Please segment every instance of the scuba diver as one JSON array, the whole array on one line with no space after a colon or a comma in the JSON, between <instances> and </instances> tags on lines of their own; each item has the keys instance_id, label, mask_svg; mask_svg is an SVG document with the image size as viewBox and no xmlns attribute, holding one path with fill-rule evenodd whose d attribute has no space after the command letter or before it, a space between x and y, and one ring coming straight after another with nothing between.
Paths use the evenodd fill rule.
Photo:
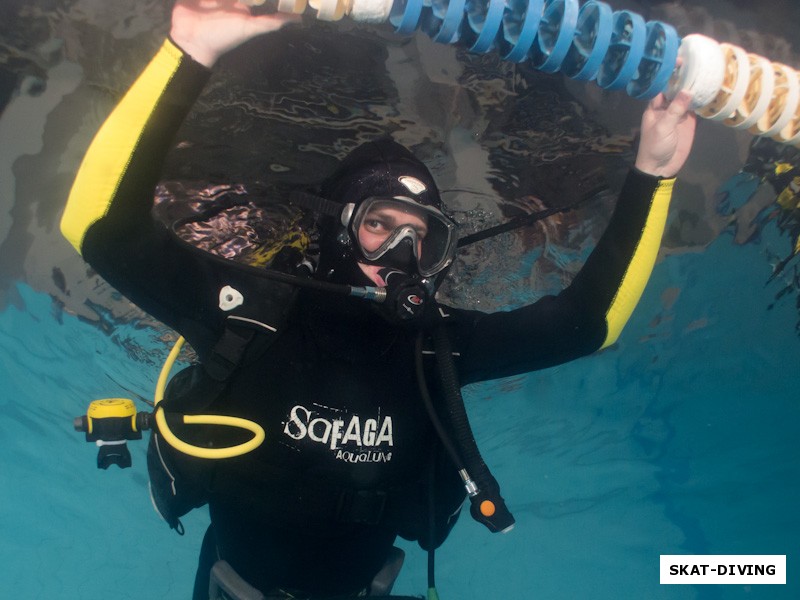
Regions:
<instances>
[{"instance_id":1,"label":"scuba diver","mask_svg":"<svg viewBox=\"0 0 800 600\"><path fill-rule=\"evenodd\" d=\"M170 427L196 446L209 448L239 443L244 435L233 428L182 425L177 415L206 413L244 417L264 427L265 441L247 454L222 460L199 459L173 449L160 425L152 434L148 454L151 493L157 509L170 526L181 532L180 516L207 504L212 518L201 548L193 598L206 599L225 574L211 572L221 564L257 593L250 598L343 598L387 595L399 563L394 543L398 535L431 550L444 543L469 495L472 515L496 532L514 525L497 485L470 444L468 428L448 402L465 384L531 372L585 356L614 343L638 300L656 259L676 174L688 157L696 126L688 94L681 93L670 103L661 95L644 112L636 164L627 177L609 225L580 272L563 292L514 310L492 313L452 308L435 302L435 279L445 273L457 248L455 225L445 213L432 173L409 150L386 138L355 149L315 194L298 194L296 201L321 213L318 265L299 264L283 277L212 255L183 242L152 214L154 190L176 132L200 94L219 56L253 37L277 30L298 18L282 14L254 16L245 5L229 0L179 0L173 10L170 36L97 133L76 176L60 227L88 264L131 301L187 338L199 360L172 378L162 404Z\"/></svg>"}]
</instances>

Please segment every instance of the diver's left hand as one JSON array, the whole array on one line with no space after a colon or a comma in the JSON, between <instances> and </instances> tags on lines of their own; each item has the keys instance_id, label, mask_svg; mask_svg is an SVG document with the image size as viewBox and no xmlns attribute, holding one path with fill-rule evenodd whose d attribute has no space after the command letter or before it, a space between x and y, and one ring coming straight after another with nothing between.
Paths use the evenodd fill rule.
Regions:
<instances>
[{"instance_id":1,"label":"diver's left hand","mask_svg":"<svg viewBox=\"0 0 800 600\"><path fill-rule=\"evenodd\" d=\"M640 143L635 165L641 171L648 174L668 178L674 177L682 167L688 158L694 139L697 117L691 109L691 94L681 90L670 103L662 93L655 97L649 104L642 118Z\"/></svg>"}]
</instances>

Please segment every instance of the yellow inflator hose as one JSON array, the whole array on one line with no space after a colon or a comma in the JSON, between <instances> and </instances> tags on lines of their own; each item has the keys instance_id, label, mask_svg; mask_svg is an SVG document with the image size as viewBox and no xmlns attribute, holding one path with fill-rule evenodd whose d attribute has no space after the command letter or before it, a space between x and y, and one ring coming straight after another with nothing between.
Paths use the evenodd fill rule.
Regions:
<instances>
[{"instance_id":1,"label":"yellow inflator hose","mask_svg":"<svg viewBox=\"0 0 800 600\"><path fill-rule=\"evenodd\" d=\"M265 432L259 424L243 418L218 415L183 415L183 424L202 424L219 425L242 428L253 433L253 438L239 445L222 448L206 448L190 444L177 437L170 429L167 423L163 408L158 405L163 399L168 377L185 341L183 337L179 337L167 358L163 366L156 385L154 400L155 412L155 417L159 432L167 443L180 452L195 457L207 459L218 459L229 458L242 455L255 449L262 444L265 438Z\"/></svg>"}]
</instances>

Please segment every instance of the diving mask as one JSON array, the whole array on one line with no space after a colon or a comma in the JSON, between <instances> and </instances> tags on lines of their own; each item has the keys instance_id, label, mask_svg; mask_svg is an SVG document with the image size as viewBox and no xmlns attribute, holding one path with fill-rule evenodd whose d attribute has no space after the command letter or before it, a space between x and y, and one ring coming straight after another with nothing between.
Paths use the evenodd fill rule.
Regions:
<instances>
[{"instance_id":1,"label":"diving mask","mask_svg":"<svg viewBox=\"0 0 800 600\"><path fill-rule=\"evenodd\" d=\"M457 247L456 224L436 207L423 205L408 197L402 196L387 197L369 197L358 204L348 203L342 213L342 224L347 227L363 258L371 263L379 264L393 253L406 252L412 256L421 277L430 277L440 272L452 262Z\"/></svg>"}]
</instances>

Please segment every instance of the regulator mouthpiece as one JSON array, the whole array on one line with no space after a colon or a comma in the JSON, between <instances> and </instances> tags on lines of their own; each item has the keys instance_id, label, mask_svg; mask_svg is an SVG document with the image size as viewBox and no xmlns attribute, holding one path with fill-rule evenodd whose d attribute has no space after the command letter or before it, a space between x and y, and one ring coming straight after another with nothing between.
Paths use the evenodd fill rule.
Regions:
<instances>
[{"instance_id":1,"label":"regulator mouthpiece","mask_svg":"<svg viewBox=\"0 0 800 600\"><path fill-rule=\"evenodd\" d=\"M386 267L377 273L386 281L386 310L388 315L398 322L407 323L418 321L423 315L428 301L432 294L432 285L430 280L411 275L392 267Z\"/></svg>"}]
</instances>

